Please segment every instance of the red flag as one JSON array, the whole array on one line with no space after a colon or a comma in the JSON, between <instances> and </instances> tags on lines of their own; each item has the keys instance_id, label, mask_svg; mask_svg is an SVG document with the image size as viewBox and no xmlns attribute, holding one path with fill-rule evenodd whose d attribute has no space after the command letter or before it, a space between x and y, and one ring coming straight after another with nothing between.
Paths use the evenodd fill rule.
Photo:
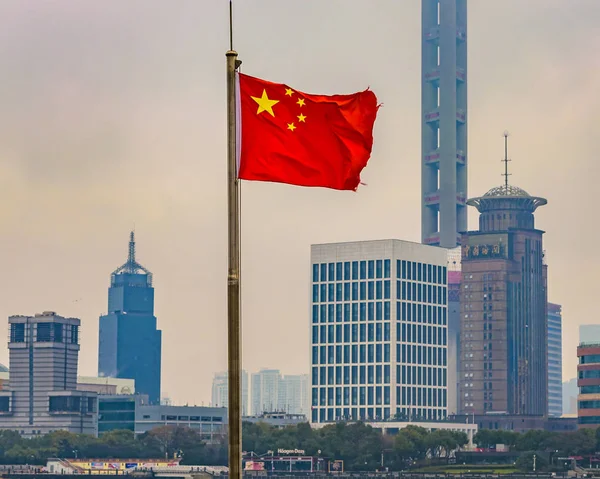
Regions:
<instances>
[{"instance_id":1,"label":"red flag","mask_svg":"<svg viewBox=\"0 0 600 479\"><path fill-rule=\"evenodd\" d=\"M369 90L349 95L335 95L331 96L307 94L293 89L284 84L277 84L238 73L239 86L238 111L238 143L239 165L238 175L239 179L276 182L309 187L323 187L341 190L355 190L360 182L360 174L370 158L373 140L372 131L378 108L376 96Z\"/></svg>"}]
</instances>

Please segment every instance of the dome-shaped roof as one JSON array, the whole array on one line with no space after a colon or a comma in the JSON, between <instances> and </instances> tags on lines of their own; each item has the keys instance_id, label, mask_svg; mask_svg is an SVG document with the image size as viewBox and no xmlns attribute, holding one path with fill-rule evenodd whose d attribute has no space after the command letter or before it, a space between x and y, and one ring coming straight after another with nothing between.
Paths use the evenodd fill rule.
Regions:
<instances>
[{"instance_id":1,"label":"dome-shaped roof","mask_svg":"<svg viewBox=\"0 0 600 479\"><path fill-rule=\"evenodd\" d=\"M9 372L9 369L5 366L1 364L0 365L0 372Z\"/></svg>"},{"instance_id":2,"label":"dome-shaped roof","mask_svg":"<svg viewBox=\"0 0 600 479\"><path fill-rule=\"evenodd\" d=\"M511 185L503 185L490 189L486 194L485 192L484 197L530 197L530 195L524 190L518 187Z\"/></svg>"}]
</instances>

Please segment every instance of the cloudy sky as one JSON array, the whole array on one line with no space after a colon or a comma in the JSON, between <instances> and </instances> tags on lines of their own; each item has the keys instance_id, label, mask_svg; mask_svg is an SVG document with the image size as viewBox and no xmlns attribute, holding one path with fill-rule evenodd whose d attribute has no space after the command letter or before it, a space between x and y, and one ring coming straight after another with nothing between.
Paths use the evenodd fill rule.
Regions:
<instances>
[{"instance_id":1,"label":"cloudy sky","mask_svg":"<svg viewBox=\"0 0 600 479\"><path fill-rule=\"evenodd\" d=\"M83 318L80 373L97 373L98 316L106 311L109 273L126 260L128 233L135 226L139 260L155 274L156 311L163 334L163 392L177 403L208 403L213 372L226 367L226 205L225 52L228 43L227 0L84 0L7 0L0 2L0 333L6 339L6 318L12 314L32 314L46 310ZM244 367L251 371L265 366L291 373L308 371L309 252L311 243L386 238L420 241L420 3L416 0L236 0L235 5L235 45L244 64L241 71L315 93L349 93L370 86L384 104L376 124L373 156L362 177L368 186L352 193L253 183L243 185L243 277ZM503 130L510 130L511 182L550 201L537 214L537 226L546 231L545 244L549 266L549 299L564 306L564 376L575 376L577 325L597 322L596 288L600 254L598 246L597 201L600 101L599 0L472 0L469 5L469 196L479 195L502 182ZM0 362L8 363L8 351L0 347ZM470 225L476 228L476 214L471 210Z\"/></svg>"}]
</instances>

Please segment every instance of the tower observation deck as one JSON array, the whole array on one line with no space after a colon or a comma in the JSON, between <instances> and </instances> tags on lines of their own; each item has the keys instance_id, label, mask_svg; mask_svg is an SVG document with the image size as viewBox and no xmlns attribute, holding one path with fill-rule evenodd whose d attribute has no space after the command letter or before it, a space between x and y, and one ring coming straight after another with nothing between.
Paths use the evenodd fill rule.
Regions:
<instances>
[{"instance_id":1,"label":"tower observation deck","mask_svg":"<svg viewBox=\"0 0 600 479\"><path fill-rule=\"evenodd\" d=\"M467 230L467 64L467 0L422 0L422 243L449 248L453 248L460 244L460 233Z\"/></svg>"}]
</instances>

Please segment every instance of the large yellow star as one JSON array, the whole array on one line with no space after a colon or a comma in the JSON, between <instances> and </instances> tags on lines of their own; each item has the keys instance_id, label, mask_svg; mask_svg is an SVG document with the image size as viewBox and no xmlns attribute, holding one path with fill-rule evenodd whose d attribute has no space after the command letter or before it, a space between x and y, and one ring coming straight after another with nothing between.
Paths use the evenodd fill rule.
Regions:
<instances>
[{"instance_id":1,"label":"large yellow star","mask_svg":"<svg viewBox=\"0 0 600 479\"><path fill-rule=\"evenodd\" d=\"M297 117L300 123L301 122L305 122L305 120L306 116L302 114L298 115Z\"/></svg>"},{"instance_id":2,"label":"large yellow star","mask_svg":"<svg viewBox=\"0 0 600 479\"><path fill-rule=\"evenodd\" d=\"M262 95L260 98L251 96L251 97L258 105L257 115L264 111L268 112L271 116L275 117L272 107L280 101L276 100L269 99L267 95L266 90L263 89Z\"/></svg>"}]
</instances>

